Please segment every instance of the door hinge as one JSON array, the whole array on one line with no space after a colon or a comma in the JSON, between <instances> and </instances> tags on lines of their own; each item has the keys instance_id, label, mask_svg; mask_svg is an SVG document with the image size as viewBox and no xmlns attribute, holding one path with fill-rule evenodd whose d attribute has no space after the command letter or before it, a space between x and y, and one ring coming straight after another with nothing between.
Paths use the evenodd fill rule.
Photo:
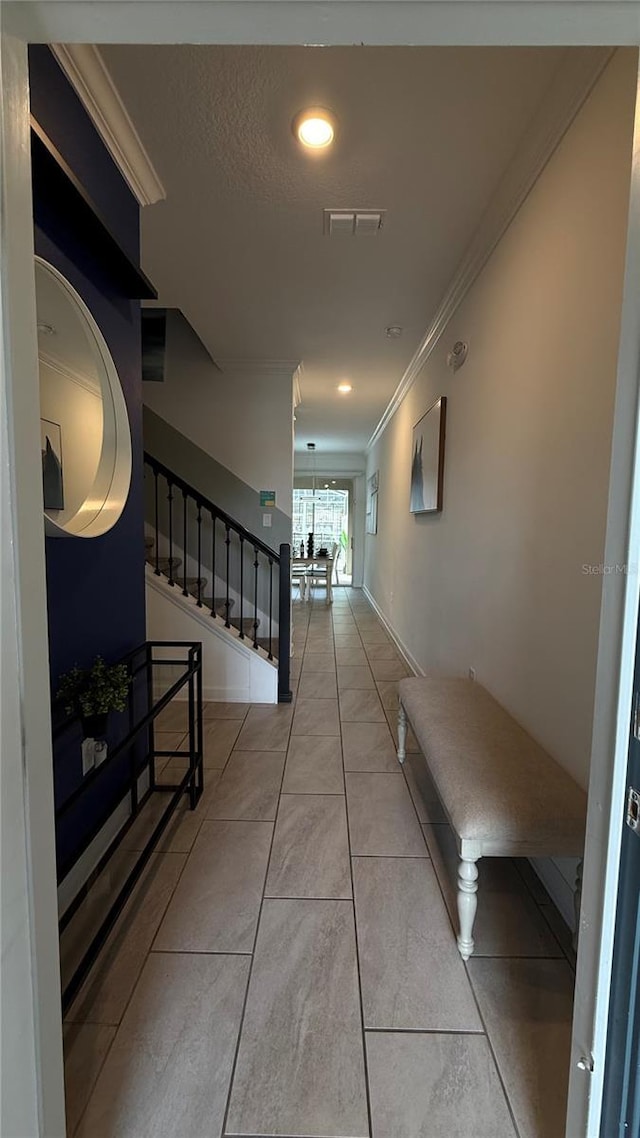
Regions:
<instances>
[{"instance_id":1,"label":"door hinge","mask_svg":"<svg viewBox=\"0 0 640 1138\"><path fill-rule=\"evenodd\" d=\"M626 816L626 822L627 826L640 835L640 793L634 787L630 786L628 792Z\"/></svg>"},{"instance_id":2,"label":"door hinge","mask_svg":"<svg viewBox=\"0 0 640 1138\"><path fill-rule=\"evenodd\" d=\"M634 691L632 709L632 733L634 738L638 741L640 741L640 691Z\"/></svg>"}]
</instances>

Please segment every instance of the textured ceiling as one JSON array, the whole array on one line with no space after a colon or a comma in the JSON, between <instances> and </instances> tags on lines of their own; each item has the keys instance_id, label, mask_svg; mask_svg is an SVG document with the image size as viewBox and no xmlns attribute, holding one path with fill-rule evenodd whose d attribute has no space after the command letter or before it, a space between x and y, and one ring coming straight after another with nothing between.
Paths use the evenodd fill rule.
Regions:
<instances>
[{"instance_id":1,"label":"textured ceiling","mask_svg":"<svg viewBox=\"0 0 640 1138\"><path fill-rule=\"evenodd\" d=\"M105 46L100 51L167 191L167 200L143 210L143 266L159 290L161 303L181 308L215 359L302 360L304 367L296 428L298 449L313 439L321 450L362 451L417 346L479 222L480 217L563 58L562 49L338 48L167 46ZM336 143L329 153L309 157L296 144L289 124L299 108L316 104L330 106L340 122ZM323 207L370 207L387 209L385 228L377 238L331 239L323 236ZM393 323L404 328L401 340L386 340L383 329ZM343 378L353 382L353 394L340 398L335 388Z\"/></svg>"}]
</instances>

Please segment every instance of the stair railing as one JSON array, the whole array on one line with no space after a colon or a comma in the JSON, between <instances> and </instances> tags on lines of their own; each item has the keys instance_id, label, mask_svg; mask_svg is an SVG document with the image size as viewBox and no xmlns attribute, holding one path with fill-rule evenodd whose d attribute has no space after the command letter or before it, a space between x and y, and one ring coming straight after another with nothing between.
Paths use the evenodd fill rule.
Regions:
<instances>
[{"instance_id":1,"label":"stair railing","mask_svg":"<svg viewBox=\"0 0 640 1138\"><path fill-rule=\"evenodd\" d=\"M287 543L281 544L277 552L151 455L144 452L145 480L149 484L147 519L153 530L155 545L152 562L156 576L165 576L170 587L178 586L185 597L192 593L200 608L205 607L202 585L202 571L211 573L211 619L223 621L225 628L237 627L240 639L250 642L256 651L263 647L269 660L274 660L274 648L277 643L278 697L280 702L290 702L291 572L291 546ZM174 538L182 521L182 574L176 570L179 560ZM197 566L194 590L189 589L188 560ZM236 625L232 612L235 602L231 592L237 593L239 601L239 619ZM261 613L267 623L267 636L259 636ZM160 538L167 544L168 558L160 555ZM223 597L216 597L216 580L222 581ZM176 504L182 499L182 517L176 513ZM161 567L166 562L166 573Z\"/></svg>"}]
</instances>

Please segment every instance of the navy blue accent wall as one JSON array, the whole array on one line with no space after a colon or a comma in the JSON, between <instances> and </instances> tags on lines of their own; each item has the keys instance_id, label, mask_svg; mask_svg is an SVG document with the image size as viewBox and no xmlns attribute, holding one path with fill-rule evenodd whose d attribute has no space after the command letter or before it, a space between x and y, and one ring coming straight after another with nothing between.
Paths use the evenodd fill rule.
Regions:
<instances>
[{"instance_id":1,"label":"navy blue accent wall","mask_svg":"<svg viewBox=\"0 0 640 1138\"><path fill-rule=\"evenodd\" d=\"M83 298L97 322L113 356L127 402L132 437L133 473L129 498L120 520L108 534L96 539L46 538L46 549L51 678L54 693L59 675L74 664L87 665L98 653L111 662L146 640L145 617L142 467L142 421L140 304L121 296L93 260L84 262L71 233L54 225L47 234L35 229L36 252L62 272ZM139 255L139 207L58 65L47 47L33 46L29 52L32 112L100 209L113 234L137 263ZM82 817L74 816L73 827L60 826L58 837L58 860L66 860L93 826L124 776L124 765L119 765L101 781L100 791L83 799ZM62 802L82 779L79 733L65 734L54 750L56 800ZM112 717L111 742L126 731L125 715Z\"/></svg>"}]
</instances>

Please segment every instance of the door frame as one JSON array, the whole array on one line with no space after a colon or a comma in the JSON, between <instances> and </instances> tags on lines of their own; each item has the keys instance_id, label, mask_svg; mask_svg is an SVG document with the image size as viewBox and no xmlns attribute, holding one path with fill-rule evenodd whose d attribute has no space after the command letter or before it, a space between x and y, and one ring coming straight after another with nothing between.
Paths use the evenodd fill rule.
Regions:
<instances>
[{"instance_id":1,"label":"door frame","mask_svg":"<svg viewBox=\"0 0 640 1138\"><path fill-rule=\"evenodd\" d=\"M2 578L3 807L9 789L13 806L10 853L29 905L16 918L16 944L30 967L12 972L12 984L27 1013L19 1040L24 1079L6 1086L30 1123L23 1132L51 1138L64 1135L53 815L42 493L36 464L29 461L38 451L38 386L31 202L26 44L30 42L204 43L498 45L640 45L640 7L634 0L315 0L127 0L115 4L109 0L4 0L1 6L3 107L0 138L0 167L3 171L0 282L0 408L9 427L8 439L0 439L0 501L11 541ZM638 574L613 573L603 578L580 944L578 958L567 1133L598 1138L620 849L639 589ZM640 359L640 161L637 116L621 331L605 556L608 565L630 565L632 552L640 547L640 493L638 399ZM594 1056L592 1074L576 1066L579 1058ZM4 764L6 743L20 762Z\"/></svg>"}]
</instances>

